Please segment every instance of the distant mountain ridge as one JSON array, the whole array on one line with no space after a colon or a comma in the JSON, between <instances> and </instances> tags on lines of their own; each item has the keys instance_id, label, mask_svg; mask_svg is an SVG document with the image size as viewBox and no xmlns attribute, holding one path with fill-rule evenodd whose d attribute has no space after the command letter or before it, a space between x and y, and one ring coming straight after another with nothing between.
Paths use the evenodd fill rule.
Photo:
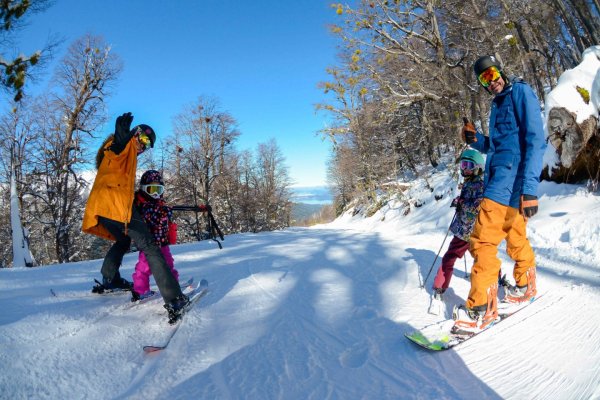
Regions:
<instances>
[{"instance_id":1,"label":"distant mountain ridge","mask_svg":"<svg viewBox=\"0 0 600 400\"><path fill-rule=\"evenodd\" d=\"M309 187L291 187L292 194L292 220L297 222L306 220L320 212L323 207L332 203L333 199L329 188L325 186L313 186Z\"/></svg>"},{"instance_id":2,"label":"distant mountain ridge","mask_svg":"<svg viewBox=\"0 0 600 400\"><path fill-rule=\"evenodd\" d=\"M292 195L292 200L294 203L317 204L323 205L330 204L334 201L331 193L329 187L325 186L308 186L306 187L291 187Z\"/></svg>"},{"instance_id":3,"label":"distant mountain ridge","mask_svg":"<svg viewBox=\"0 0 600 400\"><path fill-rule=\"evenodd\" d=\"M318 213L321 209L321 208L325 206L324 204L317 204L297 203L293 203L292 208L291 217L292 215L292 220L297 221L301 221L305 220Z\"/></svg>"}]
</instances>

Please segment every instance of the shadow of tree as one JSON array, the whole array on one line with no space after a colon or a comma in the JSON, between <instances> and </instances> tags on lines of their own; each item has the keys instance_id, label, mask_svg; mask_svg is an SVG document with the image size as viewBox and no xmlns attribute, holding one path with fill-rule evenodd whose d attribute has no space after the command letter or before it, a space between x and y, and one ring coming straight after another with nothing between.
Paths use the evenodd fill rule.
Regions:
<instances>
[{"instance_id":1,"label":"shadow of tree","mask_svg":"<svg viewBox=\"0 0 600 400\"><path fill-rule=\"evenodd\" d=\"M171 362L185 365L189 374L183 382L163 393L185 393L188 398L270 399L343 398L500 398L496 393L472 373L453 350L438 354L426 352L403 338L403 333L415 328L405 323L393 321L386 316L386 299L381 287L391 281L396 283L400 298L402 286L414 282L407 270L411 264L397 258L398 250L392 252L379 234L329 230L295 229L261 235L238 235L229 242L227 251L209 252L193 263L200 263L203 276L211 282L212 294L204 305L204 327L194 343L186 343L186 357L184 362L178 350L164 355L166 366ZM229 299L241 284L250 285L248 279L255 277L257 282L275 272L279 282L294 279L290 290L281 295L272 290L271 300L276 303L271 312L255 319L250 327L243 321L228 320L230 337L220 331L214 319L225 315L214 316L210 312ZM430 250L407 249L406 253L420 265L424 259L432 259ZM210 350L217 347L232 348L209 362L205 360L216 354ZM158 368L153 375L143 380L158 382L163 374ZM191 264L178 262L182 270L193 270ZM241 337L253 337L242 344L232 345ZM240 307L253 300L246 298L235 304ZM185 257L185 252L178 251L176 259ZM269 288L264 288L265 299L269 297ZM198 251L191 247L183 251Z\"/></svg>"}]
</instances>

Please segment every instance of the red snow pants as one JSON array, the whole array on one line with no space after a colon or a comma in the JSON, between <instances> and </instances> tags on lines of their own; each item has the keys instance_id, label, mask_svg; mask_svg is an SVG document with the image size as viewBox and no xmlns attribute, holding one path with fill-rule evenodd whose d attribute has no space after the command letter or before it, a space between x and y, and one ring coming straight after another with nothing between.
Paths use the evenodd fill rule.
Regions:
<instances>
[{"instance_id":1,"label":"red snow pants","mask_svg":"<svg viewBox=\"0 0 600 400\"><path fill-rule=\"evenodd\" d=\"M438 270L433 283L433 289L440 289L438 288L446 289L449 287L453 272L455 262L458 258L462 258L469 248L469 243L455 236L454 236L450 243L448 248L442 259L442 263Z\"/></svg>"}]
</instances>

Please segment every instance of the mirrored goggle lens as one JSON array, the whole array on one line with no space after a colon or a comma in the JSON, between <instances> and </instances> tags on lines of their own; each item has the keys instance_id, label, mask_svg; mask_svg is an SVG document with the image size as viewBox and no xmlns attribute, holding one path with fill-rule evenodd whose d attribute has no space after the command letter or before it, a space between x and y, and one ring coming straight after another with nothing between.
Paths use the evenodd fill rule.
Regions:
<instances>
[{"instance_id":1,"label":"mirrored goggle lens","mask_svg":"<svg viewBox=\"0 0 600 400\"><path fill-rule=\"evenodd\" d=\"M142 188L145 192L151 195L162 195L164 191L164 186L160 185L143 185Z\"/></svg>"},{"instance_id":2,"label":"mirrored goggle lens","mask_svg":"<svg viewBox=\"0 0 600 400\"><path fill-rule=\"evenodd\" d=\"M151 140L147 134L143 133L141 133L138 138L139 142L145 146L146 147L147 147L151 144Z\"/></svg>"},{"instance_id":3,"label":"mirrored goggle lens","mask_svg":"<svg viewBox=\"0 0 600 400\"><path fill-rule=\"evenodd\" d=\"M492 82L497 81L500 77L501 76L500 72L497 67L493 66L487 69L481 73L478 77L479 82L480 82L483 87L488 87Z\"/></svg>"},{"instance_id":4,"label":"mirrored goggle lens","mask_svg":"<svg viewBox=\"0 0 600 400\"><path fill-rule=\"evenodd\" d=\"M462 160L460 166L461 169L466 170L473 170L475 166L474 162L467 160Z\"/></svg>"}]
</instances>

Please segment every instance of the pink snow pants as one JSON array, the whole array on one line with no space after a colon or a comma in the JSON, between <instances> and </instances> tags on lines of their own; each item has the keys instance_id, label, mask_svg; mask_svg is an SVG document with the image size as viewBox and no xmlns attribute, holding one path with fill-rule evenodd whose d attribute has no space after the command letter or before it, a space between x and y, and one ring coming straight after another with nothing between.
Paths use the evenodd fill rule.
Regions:
<instances>
[{"instance_id":1,"label":"pink snow pants","mask_svg":"<svg viewBox=\"0 0 600 400\"><path fill-rule=\"evenodd\" d=\"M462 258L469 248L469 243L455 236L454 236L449 245L449 247L442 259L442 263L438 270L432 287L435 289L441 288L446 290L449 286L453 271L455 262L458 258Z\"/></svg>"},{"instance_id":2,"label":"pink snow pants","mask_svg":"<svg viewBox=\"0 0 600 400\"><path fill-rule=\"evenodd\" d=\"M138 261L135 267L135 271L132 276L133 280L133 290L139 294L144 294L150 290L150 281L151 271L145 255L141 250L139 253ZM178 280L180 276L174 266L174 260L168 245L166 245L161 247L161 251L175 279Z\"/></svg>"}]
</instances>

